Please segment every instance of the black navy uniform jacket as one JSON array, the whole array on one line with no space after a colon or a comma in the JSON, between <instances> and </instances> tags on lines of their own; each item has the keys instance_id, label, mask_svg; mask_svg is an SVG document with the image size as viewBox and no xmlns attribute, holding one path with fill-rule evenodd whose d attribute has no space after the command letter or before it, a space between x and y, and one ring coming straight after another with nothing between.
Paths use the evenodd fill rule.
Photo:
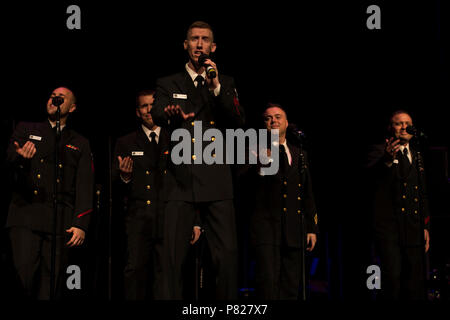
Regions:
<instances>
[{"instance_id":1,"label":"black navy uniform jacket","mask_svg":"<svg viewBox=\"0 0 450 320\"><path fill-rule=\"evenodd\" d=\"M37 231L51 233L53 224L53 199L55 170L54 157L54 149L56 134L48 120L40 123L19 123L11 138L7 153L7 164L10 170L13 192L6 227L26 227ZM66 127L61 131L59 167L61 174L58 184L58 211L57 234L64 234L65 230L71 227L77 227L87 231L93 206L94 171L91 150L88 140L72 130ZM21 147L28 141L33 142L36 147L36 152L33 158L25 159L16 152L14 144L16 140Z\"/></svg>"},{"instance_id":2,"label":"black navy uniform jacket","mask_svg":"<svg viewBox=\"0 0 450 320\"><path fill-rule=\"evenodd\" d=\"M302 151L304 156L303 167L300 152L300 148L288 142L288 147L292 158L292 162L286 174L286 178L281 175L280 171L274 175L260 176L257 172L252 172L256 177L256 189L255 208L251 218L250 226L251 242L254 246L261 245L286 245L293 248L302 248L301 215L304 215L304 223L305 237L307 233L318 233L318 218L312 188L311 178L308 166L306 151Z\"/></svg>"},{"instance_id":3,"label":"black navy uniform jacket","mask_svg":"<svg viewBox=\"0 0 450 320\"><path fill-rule=\"evenodd\" d=\"M158 79L154 105L151 111L154 122L163 127L168 127L171 132L175 129L180 128L188 130L191 139L194 138L195 121L202 121L202 137L204 131L210 128L216 128L220 130L225 138L224 129L242 127L245 119L244 110L238 100L233 78L220 74L219 77L221 85L220 94L216 97L206 88L200 93L195 86L189 74L185 71L174 75ZM202 202L233 199L231 170L228 164L197 164L193 165L187 164L174 165L169 159L169 165L167 178L171 187L166 195L168 200L177 200L191 202ZM180 105L185 113L195 113L194 117L179 123L170 123L163 109L169 105ZM191 151L190 155L192 163L197 156L194 152L194 141L191 141ZM171 142L172 148L179 142ZM203 142L203 148L210 142ZM224 149L226 144L224 140Z\"/></svg>"},{"instance_id":4,"label":"black navy uniform jacket","mask_svg":"<svg viewBox=\"0 0 450 320\"><path fill-rule=\"evenodd\" d=\"M157 237L161 236L163 221L161 215L162 206L161 195L164 193L163 188L163 175L166 170L169 136L163 129L161 129L156 151L152 149L151 144L142 127L139 127L136 131L129 134L118 139L116 144L113 162L113 180L120 190L121 196L125 196L125 202L128 218L133 218L142 219L143 223L149 224L142 228L152 236ZM133 169L131 181L126 183L120 178L120 174L118 156L124 157L129 156L133 159Z\"/></svg>"},{"instance_id":5,"label":"black navy uniform jacket","mask_svg":"<svg viewBox=\"0 0 450 320\"><path fill-rule=\"evenodd\" d=\"M385 164L386 160L384 157L384 144L380 144L372 147L369 157L368 166L371 170L375 183L374 187L373 212L375 236L396 241L399 245L414 246L423 245L423 229L429 229L430 217L426 187L425 174L419 168L419 160L418 153L410 143L410 148L412 159L412 163L406 176L401 175L398 164L394 163L389 167Z\"/></svg>"}]
</instances>

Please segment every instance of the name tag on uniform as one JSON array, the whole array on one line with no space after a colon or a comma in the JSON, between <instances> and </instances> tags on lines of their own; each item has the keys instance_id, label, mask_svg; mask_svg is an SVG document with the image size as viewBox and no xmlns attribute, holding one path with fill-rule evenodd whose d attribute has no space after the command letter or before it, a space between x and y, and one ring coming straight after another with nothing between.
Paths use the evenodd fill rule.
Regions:
<instances>
[{"instance_id":1,"label":"name tag on uniform","mask_svg":"<svg viewBox=\"0 0 450 320\"><path fill-rule=\"evenodd\" d=\"M187 94L182 94L174 93L173 96L174 99L182 99L186 100L187 98Z\"/></svg>"},{"instance_id":2,"label":"name tag on uniform","mask_svg":"<svg viewBox=\"0 0 450 320\"><path fill-rule=\"evenodd\" d=\"M144 152L142 151L132 151L132 156L143 156L144 154Z\"/></svg>"},{"instance_id":3,"label":"name tag on uniform","mask_svg":"<svg viewBox=\"0 0 450 320\"><path fill-rule=\"evenodd\" d=\"M29 135L29 139L40 141L42 140L42 137L33 135Z\"/></svg>"}]
</instances>

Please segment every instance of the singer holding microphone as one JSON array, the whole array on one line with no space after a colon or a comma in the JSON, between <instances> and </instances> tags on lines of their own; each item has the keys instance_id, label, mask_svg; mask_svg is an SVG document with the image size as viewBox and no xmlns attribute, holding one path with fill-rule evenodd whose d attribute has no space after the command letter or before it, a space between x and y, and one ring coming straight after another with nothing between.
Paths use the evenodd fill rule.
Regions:
<instances>
[{"instance_id":1,"label":"singer holding microphone","mask_svg":"<svg viewBox=\"0 0 450 320\"><path fill-rule=\"evenodd\" d=\"M196 141L193 137L190 157L192 162L176 165L169 160L168 169L165 177L167 186L172 186L166 194L164 248L169 267L166 271L170 295L166 298L179 300L183 298L182 266L186 258L196 215L200 214L205 237L211 252L212 260L216 274L216 298L220 300L237 299L237 244L231 170L228 164L206 164L200 161L201 155L194 152L199 143L202 150L209 142ZM244 126L244 110L238 100L233 78L220 73L216 64L209 55L215 52L216 47L211 26L205 22L197 21L189 26L183 46L189 59L180 73L158 79L154 105L151 111L155 123L172 131L181 128L186 129L194 138L194 126L202 126L202 132L210 128L216 128L224 132L224 128L235 128Z\"/></svg>"},{"instance_id":2,"label":"singer holding microphone","mask_svg":"<svg viewBox=\"0 0 450 320\"><path fill-rule=\"evenodd\" d=\"M11 242L13 262L25 297L31 299L48 300L51 295L51 259L54 211L54 197L56 185L57 212L56 217L56 243L54 297L59 299L66 281L61 277L65 274L69 248L79 247L84 243L93 207L93 190L94 178L91 152L88 140L66 126L67 117L76 110L76 100L72 90L60 86L52 92L47 104L48 119L39 123L19 123L12 135L7 152L7 160L8 172L13 193L6 224ZM58 149L59 155L58 167L59 177L55 179L55 150L57 111L58 104L60 109L60 136Z\"/></svg>"},{"instance_id":3,"label":"singer holding microphone","mask_svg":"<svg viewBox=\"0 0 450 320\"><path fill-rule=\"evenodd\" d=\"M406 299L411 300L422 300L426 298L425 275L425 254L428 250L430 241L429 230L430 217L425 182L425 173L421 153L415 138L410 132L414 131L412 117L407 111L399 110L392 114L388 128L388 137L383 144L373 146L368 158L368 167L371 171L374 188L373 193L374 194L372 207L375 244L380 261L381 277L381 299L392 300Z\"/></svg>"}]
</instances>

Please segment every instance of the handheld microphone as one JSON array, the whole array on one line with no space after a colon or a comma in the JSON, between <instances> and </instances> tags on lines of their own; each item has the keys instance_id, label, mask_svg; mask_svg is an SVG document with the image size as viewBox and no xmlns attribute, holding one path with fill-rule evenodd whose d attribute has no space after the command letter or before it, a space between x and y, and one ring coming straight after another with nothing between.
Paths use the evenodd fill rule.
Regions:
<instances>
[{"instance_id":1,"label":"handheld microphone","mask_svg":"<svg viewBox=\"0 0 450 320\"><path fill-rule=\"evenodd\" d=\"M209 59L209 55L203 53L199 56L198 61L198 62L200 65L205 67L207 76L210 79L212 79L216 77L217 75L217 73L215 69L211 66L207 64L205 64L206 59Z\"/></svg>"},{"instance_id":2,"label":"handheld microphone","mask_svg":"<svg viewBox=\"0 0 450 320\"><path fill-rule=\"evenodd\" d=\"M418 138L427 138L427 137L424 132L423 132L419 130L415 127L411 125L410 125L406 127L406 131L407 133L412 135Z\"/></svg>"},{"instance_id":3,"label":"handheld microphone","mask_svg":"<svg viewBox=\"0 0 450 320\"><path fill-rule=\"evenodd\" d=\"M62 104L64 103L64 98L59 96L56 96L52 98L52 104L57 107L58 107Z\"/></svg>"}]
</instances>

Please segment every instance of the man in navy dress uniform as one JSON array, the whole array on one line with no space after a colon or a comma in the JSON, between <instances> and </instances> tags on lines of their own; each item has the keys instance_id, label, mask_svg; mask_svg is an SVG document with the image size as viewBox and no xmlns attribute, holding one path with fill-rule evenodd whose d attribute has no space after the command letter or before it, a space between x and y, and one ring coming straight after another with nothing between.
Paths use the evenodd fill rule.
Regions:
<instances>
[{"instance_id":1,"label":"man in navy dress uniform","mask_svg":"<svg viewBox=\"0 0 450 320\"><path fill-rule=\"evenodd\" d=\"M26 296L31 298L50 299L51 248L52 243L54 208L55 163L56 115L57 107L53 105L54 97L64 98L64 102L60 106L60 142L58 147L59 157L58 167L60 172L56 185L57 209L56 219L55 297L60 297L62 285L66 282L61 278L68 258L68 248L81 246L85 239L93 206L93 194L94 176L91 150L88 140L66 126L67 117L76 109L76 98L71 90L61 86L53 91L47 103L48 119L40 123L19 123L13 132L7 152L7 161L13 192L6 224L11 240L13 262Z\"/></svg>"},{"instance_id":2,"label":"man in navy dress uniform","mask_svg":"<svg viewBox=\"0 0 450 320\"><path fill-rule=\"evenodd\" d=\"M168 191L164 189L163 178L167 171L168 151L170 138L166 131L154 123L150 113L154 102L154 90L142 90L137 94L136 103L136 115L140 124L135 131L118 139L115 148L113 178L117 190L124 201L125 217L126 251L126 262L124 272L124 280L125 300L163 299L167 296L167 279L162 277L163 266L162 241L164 220L163 211L164 207L163 194ZM193 243L199 238L200 228L194 228L194 238Z\"/></svg>"},{"instance_id":3,"label":"man in navy dress uniform","mask_svg":"<svg viewBox=\"0 0 450 320\"><path fill-rule=\"evenodd\" d=\"M181 299L183 294L182 266L186 259L191 235L191 226L199 213L202 217L202 224L211 254L216 277L216 298L221 300L237 298L237 246L235 216L233 201L232 174L229 165L215 163L209 164L199 161L201 156L195 146L200 145L201 152L215 137L208 142L196 141L194 137L195 126L202 126L201 134L211 128L221 129L242 127L244 123L244 111L238 100L233 78L220 73L210 56L204 63L215 69L216 77L208 77L204 65L198 62L201 54L211 55L216 49L212 29L207 23L198 21L193 23L188 29L184 47L189 59L180 73L158 79L152 116L156 123L167 128L172 132L177 129L185 129L190 133L192 140L191 153L187 156L191 162L176 165L170 161L166 178L172 186L166 196L168 201L165 211L165 231L164 246L168 256L171 299Z\"/></svg>"}]
</instances>

